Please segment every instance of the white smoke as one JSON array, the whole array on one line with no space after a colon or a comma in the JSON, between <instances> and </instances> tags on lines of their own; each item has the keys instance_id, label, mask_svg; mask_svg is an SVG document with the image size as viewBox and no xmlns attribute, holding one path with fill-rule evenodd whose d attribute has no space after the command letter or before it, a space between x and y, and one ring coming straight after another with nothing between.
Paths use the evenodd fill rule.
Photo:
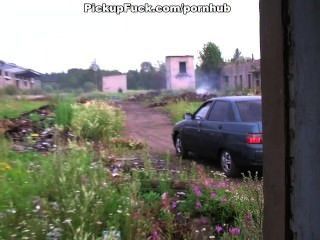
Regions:
<instances>
[{"instance_id":1,"label":"white smoke","mask_svg":"<svg viewBox=\"0 0 320 240\"><path fill-rule=\"evenodd\" d=\"M209 92L207 88L201 87L200 87L196 89L196 93L200 95L203 95L208 93Z\"/></svg>"}]
</instances>

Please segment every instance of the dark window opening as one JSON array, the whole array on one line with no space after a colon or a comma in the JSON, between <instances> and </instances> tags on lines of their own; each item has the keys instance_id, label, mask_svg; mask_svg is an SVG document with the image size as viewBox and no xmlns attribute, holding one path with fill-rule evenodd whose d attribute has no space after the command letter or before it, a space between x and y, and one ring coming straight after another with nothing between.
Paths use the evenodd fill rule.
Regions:
<instances>
[{"instance_id":1,"label":"dark window opening","mask_svg":"<svg viewBox=\"0 0 320 240\"><path fill-rule=\"evenodd\" d=\"M242 90L243 86L243 82L242 75L239 76L240 82L240 87Z\"/></svg>"},{"instance_id":2,"label":"dark window opening","mask_svg":"<svg viewBox=\"0 0 320 240\"><path fill-rule=\"evenodd\" d=\"M225 86L228 87L229 85L229 76L224 76L224 78Z\"/></svg>"},{"instance_id":3,"label":"dark window opening","mask_svg":"<svg viewBox=\"0 0 320 240\"><path fill-rule=\"evenodd\" d=\"M186 62L179 62L179 73L187 73L186 64Z\"/></svg>"},{"instance_id":4,"label":"dark window opening","mask_svg":"<svg viewBox=\"0 0 320 240\"><path fill-rule=\"evenodd\" d=\"M238 81L237 76L234 76L235 83L235 87L238 87Z\"/></svg>"},{"instance_id":5,"label":"dark window opening","mask_svg":"<svg viewBox=\"0 0 320 240\"><path fill-rule=\"evenodd\" d=\"M260 87L260 80L258 78L256 81L256 87Z\"/></svg>"},{"instance_id":6,"label":"dark window opening","mask_svg":"<svg viewBox=\"0 0 320 240\"><path fill-rule=\"evenodd\" d=\"M249 89L252 88L251 80L251 76L252 75L248 74L248 87Z\"/></svg>"}]
</instances>

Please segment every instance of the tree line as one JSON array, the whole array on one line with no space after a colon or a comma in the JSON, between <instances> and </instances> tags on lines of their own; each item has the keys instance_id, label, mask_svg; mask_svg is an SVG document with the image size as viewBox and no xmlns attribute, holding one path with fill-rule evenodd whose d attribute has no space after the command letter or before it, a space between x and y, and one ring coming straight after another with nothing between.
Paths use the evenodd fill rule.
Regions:
<instances>
[{"instance_id":1,"label":"tree line","mask_svg":"<svg viewBox=\"0 0 320 240\"><path fill-rule=\"evenodd\" d=\"M110 71L97 68L98 69L93 69L91 65L89 69L71 69L66 72L45 74L41 78L44 89L48 91L61 90L68 91L72 91L77 90L86 92L96 90L102 89L101 82L103 76L109 76L121 74L121 72L117 70ZM162 89L166 87L165 65L161 64L157 67L153 66L150 62L142 62L140 70L129 70L127 73L127 79L128 89Z\"/></svg>"},{"instance_id":2,"label":"tree line","mask_svg":"<svg viewBox=\"0 0 320 240\"><path fill-rule=\"evenodd\" d=\"M122 73L117 70L112 70L112 71L100 69L98 65L94 61L88 69L71 69L66 72L45 74L41 78L43 85L46 90L62 90L66 91L70 90L90 91L98 89L99 91L101 88L101 82L102 76L108 76L120 74ZM223 61L221 52L218 46L212 42L209 42L204 45L199 54L200 64L196 66L196 81L198 86L205 84L207 87L214 88L219 88L219 83L218 78L221 69L225 62ZM141 63L139 70L129 70L127 73L128 89L164 89L166 86L166 68L164 63L153 66L150 62L146 61ZM236 49L233 57L230 61L232 62L241 60L243 58L239 49Z\"/></svg>"}]
</instances>

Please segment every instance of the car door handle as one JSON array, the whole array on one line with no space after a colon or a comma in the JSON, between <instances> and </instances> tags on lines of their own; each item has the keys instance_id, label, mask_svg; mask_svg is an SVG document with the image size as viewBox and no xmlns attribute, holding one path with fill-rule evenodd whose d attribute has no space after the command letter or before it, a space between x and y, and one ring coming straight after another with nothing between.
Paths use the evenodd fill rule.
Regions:
<instances>
[{"instance_id":1,"label":"car door handle","mask_svg":"<svg viewBox=\"0 0 320 240\"><path fill-rule=\"evenodd\" d=\"M219 125L218 128L220 130L224 127L221 125Z\"/></svg>"}]
</instances>

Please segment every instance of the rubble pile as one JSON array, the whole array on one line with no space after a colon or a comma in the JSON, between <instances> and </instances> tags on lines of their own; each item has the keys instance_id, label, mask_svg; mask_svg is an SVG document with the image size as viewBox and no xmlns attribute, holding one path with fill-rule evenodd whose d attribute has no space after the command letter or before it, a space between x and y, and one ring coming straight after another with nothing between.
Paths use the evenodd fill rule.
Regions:
<instances>
[{"instance_id":1,"label":"rubble pile","mask_svg":"<svg viewBox=\"0 0 320 240\"><path fill-rule=\"evenodd\" d=\"M195 92L185 92L178 95L171 95L165 96L160 99L160 101L156 101L148 105L148 107L155 107L164 106L172 102L187 101L197 101L202 102L214 97L217 97L217 95L209 93L202 94L198 94Z\"/></svg>"},{"instance_id":2,"label":"rubble pile","mask_svg":"<svg viewBox=\"0 0 320 240\"><path fill-rule=\"evenodd\" d=\"M128 100L131 101L146 101L150 100L150 101L154 99L155 97L160 96L161 92L159 91L150 91L150 92L138 94L130 97L129 98Z\"/></svg>"},{"instance_id":3,"label":"rubble pile","mask_svg":"<svg viewBox=\"0 0 320 240\"><path fill-rule=\"evenodd\" d=\"M10 123L9 129L5 131L5 136L9 138L13 141L13 149L17 151L26 151L30 150L43 151L53 151L56 147L54 140L55 131L54 124L54 119L53 112L51 106L47 105L40 108L27 113L22 114L19 118L8 120Z\"/></svg>"}]
</instances>

